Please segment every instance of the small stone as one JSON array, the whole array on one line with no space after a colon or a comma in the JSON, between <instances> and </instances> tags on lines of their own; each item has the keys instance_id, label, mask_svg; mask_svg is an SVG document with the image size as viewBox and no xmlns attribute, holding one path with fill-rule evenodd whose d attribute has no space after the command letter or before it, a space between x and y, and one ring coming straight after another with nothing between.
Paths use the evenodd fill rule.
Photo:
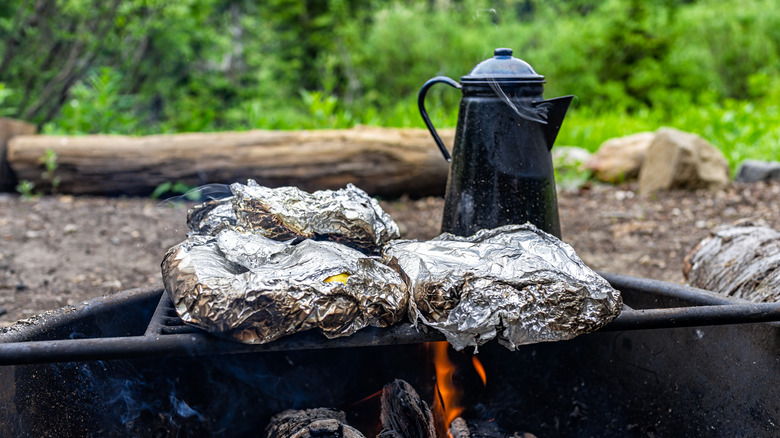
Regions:
<instances>
[{"instance_id":1,"label":"small stone","mask_svg":"<svg viewBox=\"0 0 780 438\"><path fill-rule=\"evenodd\" d=\"M635 194L631 191L617 190L615 192L615 198L619 201L621 201L634 198Z\"/></svg>"},{"instance_id":2,"label":"small stone","mask_svg":"<svg viewBox=\"0 0 780 438\"><path fill-rule=\"evenodd\" d=\"M112 280L105 281L100 285L103 287L119 290L122 289L122 283L119 279L116 279Z\"/></svg>"},{"instance_id":3,"label":"small stone","mask_svg":"<svg viewBox=\"0 0 780 438\"><path fill-rule=\"evenodd\" d=\"M738 182L743 182L750 183L754 182L775 180L780 181L780 162L769 162L753 160L744 160L739 167L735 179Z\"/></svg>"}]
</instances>

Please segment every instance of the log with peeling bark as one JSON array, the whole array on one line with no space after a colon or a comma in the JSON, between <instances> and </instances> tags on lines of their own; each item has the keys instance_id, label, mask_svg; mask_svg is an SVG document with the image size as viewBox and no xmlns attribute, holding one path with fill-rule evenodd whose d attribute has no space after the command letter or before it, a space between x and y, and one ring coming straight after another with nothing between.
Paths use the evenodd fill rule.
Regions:
<instances>
[{"instance_id":1,"label":"log with peeling bark","mask_svg":"<svg viewBox=\"0 0 780 438\"><path fill-rule=\"evenodd\" d=\"M57 156L56 176L60 179L58 191L62 193L81 194L147 196L160 184L180 182L193 187L213 183L226 184L254 179L260 184L273 187L294 185L308 191L342 187L351 182L373 195L386 197L439 195L444 192L448 167L427 130L358 127L344 130L286 131L257 130L244 132L200 133L160 135L138 137L103 135L73 136L16 136L8 142L7 161L18 180L30 180L43 190L48 184L42 177L41 159L50 148ZM441 134L446 144L452 144L453 130L443 130Z\"/></svg>"},{"instance_id":2,"label":"log with peeling bark","mask_svg":"<svg viewBox=\"0 0 780 438\"><path fill-rule=\"evenodd\" d=\"M327 408L318 408L302 410L289 410L281 412L272 418L266 429L266 438L366 438L360 432L347 424L345 414L339 410Z\"/></svg>"},{"instance_id":3,"label":"log with peeling bark","mask_svg":"<svg viewBox=\"0 0 780 438\"><path fill-rule=\"evenodd\" d=\"M404 380L397 379L383 388L381 399L381 411L380 418L383 429L376 438L436 438L433 416L432 412L425 401L423 401L413 387Z\"/></svg>"},{"instance_id":4,"label":"log with peeling bark","mask_svg":"<svg viewBox=\"0 0 780 438\"><path fill-rule=\"evenodd\" d=\"M686 258L683 267L683 274L690 286L696 287L755 302L780 302L780 232L771 228L747 221L714 230L711 236L702 240Z\"/></svg>"}]
</instances>

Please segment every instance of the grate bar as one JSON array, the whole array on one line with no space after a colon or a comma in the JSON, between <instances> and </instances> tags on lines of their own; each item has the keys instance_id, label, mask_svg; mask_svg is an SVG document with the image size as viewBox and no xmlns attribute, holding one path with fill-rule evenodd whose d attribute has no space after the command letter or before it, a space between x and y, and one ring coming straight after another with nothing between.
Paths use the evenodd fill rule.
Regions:
<instances>
[{"instance_id":1,"label":"grate bar","mask_svg":"<svg viewBox=\"0 0 780 438\"><path fill-rule=\"evenodd\" d=\"M267 344L258 345L244 344L211 335L200 329L187 325L178 317L167 293L163 293L143 336L35 341L0 343L0 365L120 359L163 356L242 353L315 349L366 347L442 341L444 336L432 330L426 333L407 323L387 328L366 328L348 337L329 339L314 331L296 334ZM780 322L780 303L748 303L719 296L707 291L659 281L611 274L602 274L618 289L684 298L695 305L688 307L649 309L635 309L625 306L621 314L600 331L622 331L768 322Z\"/></svg>"}]
</instances>

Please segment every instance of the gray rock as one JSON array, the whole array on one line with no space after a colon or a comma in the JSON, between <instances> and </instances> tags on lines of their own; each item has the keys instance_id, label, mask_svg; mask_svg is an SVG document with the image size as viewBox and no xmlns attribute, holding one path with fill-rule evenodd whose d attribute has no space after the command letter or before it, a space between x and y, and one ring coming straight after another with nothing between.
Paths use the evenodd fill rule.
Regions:
<instances>
[{"instance_id":1,"label":"gray rock","mask_svg":"<svg viewBox=\"0 0 780 438\"><path fill-rule=\"evenodd\" d=\"M566 167L577 168L581 167L591 159L592 155L588 150L580 147L572 146L556 146L552 151L553 160L556 165L559 164Z\"/></svg>"},{"instance_id":2,"label":"gray rock","mask_svg":"<svg viewBox=\"0 0 780 438\"><path fill-rule=\"evenodd\" d=\"M639 192L644 193L651 193L659 191L674 189L687 189L691 190L704 189L715 191L725 188L729 182L729 167L726 159L718 149L697 135L670 128L663 128L658 130L649 147L639 175Z\"/></svg>"},{"instance_id":3,"label":"gray rock","mask_svg":"<svg viewBox=\"0 0 780 438\"><path fill-rule=\"evenodd\" d=\"M769 162L754 160L744 160L740 165L735 180L739 182L754 182L774 180L780 180L780 162Z\"/></svg>"}]
</instances>

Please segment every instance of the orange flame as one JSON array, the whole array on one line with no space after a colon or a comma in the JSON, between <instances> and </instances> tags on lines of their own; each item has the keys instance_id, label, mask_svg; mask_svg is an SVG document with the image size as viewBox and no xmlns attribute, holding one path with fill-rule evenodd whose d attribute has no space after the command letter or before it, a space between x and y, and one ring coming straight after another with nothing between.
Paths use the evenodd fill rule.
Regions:
<instances>
[{"instance_id":1,"label":"orange flame","mask_svg":"<svg viewBox=\"0 0 780 438\"><path fill-rule=\"evenodd\" d=\"M456 365L449 356L449 342L435 342L427 344L434 364L436 377L435 396L433 408L437 432L439 436L450 436L449 427L453 420L460 416L465 409L463 388L455 383L454 373L467 363L460 359L461 365ZM475 356L471 356L471 360L474 370L481 380L482 384L486 385L486 372L483 365ZM464 361L467 356L463 356Z\"/></svg>"},{"instance_id":2,"label":"orange flame","mask_svg":"<svg viewBox=\"0 0 780 438\"><path fill-rule=\"evenodd\" d=\"M453 377L456 367L450 360L448 356L448 351L449 346L448 342L435 342L430 344L432 350L436 373L436 386L444 417L445 423L445 427L449 428L450 423L462 413L464 409L461 402L462 394L460 389L454 384Z\"/></svg>"},{"instance_id":3,"label":"orange flame","mask_svg":"<svg viewBox=\"0 0 780 438\"><path fill-rule=\"evenodd\" d=\"M487 378L486 373L484 367L477 357L476 356L472 356L472 363L474 367L474 368L481 379L484 386L485 385L486 387L486 382Z\"/></svg>"}]
</instances>

